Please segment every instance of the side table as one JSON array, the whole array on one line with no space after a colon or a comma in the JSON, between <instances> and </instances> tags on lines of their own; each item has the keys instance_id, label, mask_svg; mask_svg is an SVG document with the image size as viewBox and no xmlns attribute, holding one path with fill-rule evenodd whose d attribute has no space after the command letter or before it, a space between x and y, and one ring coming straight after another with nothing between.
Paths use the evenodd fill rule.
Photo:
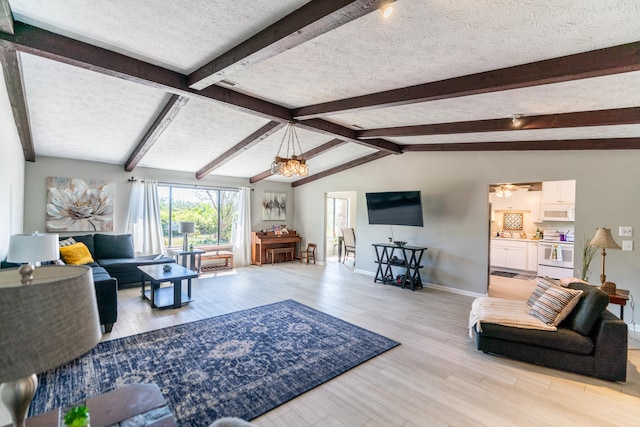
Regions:
<instances>
[{"instance_id":1,"label":"side table","mask_svg":"<svg viewBox=\"0 0 640 427\"><path fill-rule=\"evenodd\" d=\"M620 305L620 319L624 321L624 307L629 299L629 290L620 289L616 289L616 294L609 294L609 300L610 304L615 304Z\"/></svg>"},{"instance_id":2,"label":"side table","mask_svg":"<svg viewBox=\"0 0 640 427\"><path fill-rule=\"evenodd\" d=\"M128 425L162 427L177 427L176 423L172 413L157 385L153 384L134 384L87 399L86 404L90 414L90 423L92 427L108 427ZM60 408L26 419L26 427L46 427L57 426L60 413Z\"/></svg>"},{"instance_id":3,"label":"side table","mask_svg":"<svg viewBox=\"0 0 640 427\"><path fill-rule=\"evenodd\" d=\"M181 259L181 265L186 268L187 266L187 257L190 260L189 265L189 269L195 271L199 273L201 269L201 256L207 251L199 249L195 249L187 250L168 248L167 252L173 256L175 255L176 263L180 263L180 257Z\"/></svg>"}]
</instances>

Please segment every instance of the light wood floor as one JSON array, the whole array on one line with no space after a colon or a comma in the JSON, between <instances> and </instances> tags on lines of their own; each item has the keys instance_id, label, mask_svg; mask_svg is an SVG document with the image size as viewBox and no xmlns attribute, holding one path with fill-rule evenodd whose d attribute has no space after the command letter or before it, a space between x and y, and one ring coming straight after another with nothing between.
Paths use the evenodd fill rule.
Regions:
<instances>
[{"instance_id":1,"label":"light wood floor","mask_svg":"<svg viewBox=\"0 0 640 427\"><path fill-rule=\"evenodd\" d=\"M148 303L141 300L137 289L119 291L119 318L107 340L282 300L289 298L401 342L400 346L357 367L254 420L259 427L286 426L361 427L404 426L631 426L640 423L640 350L630 350L627 383L614 383L545 368L482 353L476 350L467 330L468 311L474 298L427 288L415 292L373 283L373 277L352 272L352 266L335 263L323 265L286 264L238 269L232 273L197 279L193 290L195 301L183 308L162 311L150 309Z\"/></svg>"}]
</instances>

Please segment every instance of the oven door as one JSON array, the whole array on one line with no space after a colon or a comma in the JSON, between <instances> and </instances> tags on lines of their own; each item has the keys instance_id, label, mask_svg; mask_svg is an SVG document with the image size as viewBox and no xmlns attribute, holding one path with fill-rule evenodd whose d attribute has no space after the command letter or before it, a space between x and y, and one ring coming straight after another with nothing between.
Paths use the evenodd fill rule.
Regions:
<instances>
[{"instance_id":1,"label":"oven door","mask_svg":"<svg viewBox=\"0 0 640 427\"><path fill-rule=\"evenodd\" d=\"M574 246L570 245L553 243L546 243L540 242L538 245L538 265L550 266L573 269L574 264Z\"/></svg>"}]
</instances>

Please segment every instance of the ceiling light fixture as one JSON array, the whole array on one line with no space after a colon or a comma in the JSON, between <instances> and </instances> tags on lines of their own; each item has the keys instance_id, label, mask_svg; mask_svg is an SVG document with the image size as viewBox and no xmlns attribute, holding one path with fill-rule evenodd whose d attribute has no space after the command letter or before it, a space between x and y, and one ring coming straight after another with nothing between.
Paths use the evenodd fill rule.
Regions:
<instances>
[{"instance_id":1,"label":"ceiling light fixture","mask_svg":"<svg viewBox=\"0 0 640 427\"><path fill-rule=\"evenodd\" d=\"M393 7L389 4L385 4L380 7L380 11L383 17L386 18L390 17L392 15L393 11Z\"/></svg>"},{"instance_id":2,"label":"ceiling light fixture","mask_svg":"<svg viewBox=\"0 0 640 427\"><path fill-rule=\"evenodd\" d=\"M285 132L274 161L271 166L271 173L289 177L296 175L303 176L308 176L308 166L303 156L298 137L293 123L288 123ZM286 152L283 157L281 154L284 144L286 139ZM296 154L296 145L297 149L298 154Z\"/></svg>"},{"instance_id":3,"label":"ceiling light fixture","mask_svg":"<svg viewBox=\"0 0 640 427\"><path fill-rule=\"evenodd\" d=\"M519 114L516 114L508 116L511 118L511 119L513 126L517 126L516 127L521 125L521 121L520 118L523 117Z\"/></svg>"},{"instance_id":4,"label":"ceiling light fixture","mask_svg":"<svg viewBox=\"0 0 640 427\"><path fill-rule=\"evenodd\" d=\"M507 184L505 185L500 185L495 188L495 193L497 197L504 197L506 198L511 196L512 194L517 188L515 185Z\"/></svg>"}]
</instances>

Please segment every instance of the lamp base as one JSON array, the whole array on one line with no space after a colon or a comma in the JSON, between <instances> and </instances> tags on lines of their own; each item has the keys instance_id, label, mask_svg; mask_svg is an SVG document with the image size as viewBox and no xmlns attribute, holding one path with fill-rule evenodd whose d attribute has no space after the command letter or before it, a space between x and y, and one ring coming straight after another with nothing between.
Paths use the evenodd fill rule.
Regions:
<instances>
[{"instance_id":1,"label":"lamp base","mask_svg":"<svg viewBox=\"0 0 640 427\"><path fill-rule=\"evenodd\" d=\"M13 427L25 427L25 422L30 403L34 396L38 385L37 376L33 374L30 376L14 381L6 382L0 385L0 398L10 412L13 422Z\"/></svg>"},{"instance_id":2,"label":"lamp base","mask_svg":"<svg viewBox=\"0 0 640 427\"><path fill-rule=\"evenodd\" d=\"M188 235L187 233L184 234L183 245L183 251L187 252L189 250Z\"/></svg>"},{"instance_id":3,"label":"lamp base","mask_svg":"<svg viewBox=\"0 0 640 427\"><path fill-rule=\"evenodd\" d=\"M601 288L600 289L610 295L612 295L616 293L616 284L612 282L604 282L601 286Z\"/></svg>"}]
</instances>

